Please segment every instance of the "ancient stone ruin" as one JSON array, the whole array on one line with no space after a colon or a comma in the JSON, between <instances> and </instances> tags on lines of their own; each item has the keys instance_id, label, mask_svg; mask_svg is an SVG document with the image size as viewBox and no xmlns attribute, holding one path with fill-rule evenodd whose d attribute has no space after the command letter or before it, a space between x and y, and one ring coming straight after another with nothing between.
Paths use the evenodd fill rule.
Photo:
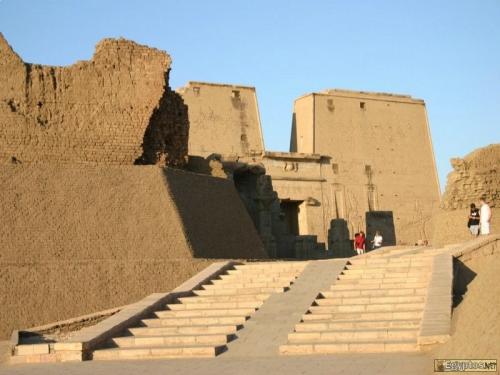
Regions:
<instances>
[{"instance_id":1,"label":"ancient stone ruin","mask_svg":"<svg viewBox=\"0 0 500 375\"><path fill-rule=\"evenodd\" d=\"M410 244L429 239L431 235L430 221L433 211L439 206L440 192L424 100L404 95L336 90L327 90L305 95L295 100L290 139L290 152L273 152L265 150L255 88L246 86L197 82L190 82L178 91L188 106L190 126L189 157L207 157L217 153L221 162L231 165L236 160L240 163L259 164L272 179L272 188L276 193L278 204L277 220L267 220L269 228L265 229L259 223L259 230L268 250L273 251L273 240L278 246L277 256L290 256L289 249L298 246L298 253L312 253L302 248L303 243L308 248L316 241L316 256L342 256L349 248L348 243L355 233L368 227L386 231L387 244ZM269 211L274 207L269 204L267 209L261 205L262 212ZM346 222L344 227L338 227L339 220ZM370 240L374 231L369 231ZM386 226L390 220L392 227ZM330 253L324 252L327 246Z\"/></svg>"},{"instance_id":2,"label":"ancient stone ruin","mask_svg":"<svg viewBox=\"0 0 500 375\"><path fill-rule=\"evenodd\" d=\"M473 203L479 207L479 199L483 196L492 209L493 218L498 217L500 202L500 144L493 144L486 147L477 149L462 158L454 158L450 160L453 170L449 175L445 191L442 198L440 208L434 212L432 223L433 230L432 242L436 244L454 243L472 238L466 226L470 204ZM496 219L492 223L491 231L496 234L500 228Z\"/></svg>"},{"instance_id":3,"label":"ancient stone ruin","mask_svg":"<svg viewBox=\"0 0 500 375\"><path fill-rule=\"evenodd\" d=\"M480 197L484 196L491 207L499 207L500 201L500 144L493 144L486 147L475 150L463 158L455 158L451 159L451 163L453 170L448 176L448 180L445 192L441 201L441 208L445 210L451 210L468 208L471 203L477 202Z\"/></svg>"},{"instance_id":4,"label":"ancient stone ruin","mask_svg":"<svg viewBox=\"0 0 500 375\"><path fill-rule=\"evenodd\" d=\"M267 258L256 230L231 181L187 172L181 169L187 162L189 124L186 106L180 96L167 86L171 60L167 53L126 40L105 39L98 44L93 59L65 67L51 67L24 63L0 34L0 211L4 220L0 230L0 340L8 337L13 330L129 303L146 294L161 290L169 290L212 263L214 258Z\"/></svg>"},{"instance_id":5,"label":"ancient stone ruin","mask_svg":"<svg viewBox=\"0 0 500 375\"><path fill-rule=\"evenodd\" d=\"M168 82L171 59L166 53L122 39L104 39L98 44L91 60L79 62L67 67L54 67L25 63L12 49L0 34L0 142L0 163L27 163L44 162L119 165L146 164L159 164L178 167L186 164L189 124L187 118L187 109L179 95L169 89Z\"/></svg>"},{"instance_id":6,"label":"ancient stone ruin","mask_svg":"<svg viewBox=\"0 0 500 375\"><path fill-rule=\"evenodd\" d=\"M0 34L0 212L3 220L0 232L0 340L11 337L8 355L12 364L68 361L214 357L226 351L236 356L272 358L276 356L351 353L399 353L427 351L450 340L453 298L460 299L469 285L478 259L487 273L465 310L475 317L469 336L480 340L470 346L493 358L498 335L492 328L492 299L500 293L491 280L498 270L498 234L451 246L400 246L430 240L444 245L471 238L465 229L468 205L482 196L498 211L500 145L492 145L452 161L453 168L440 208L439 187L424 100L394 94L331 90L304 95L294 102L289 152L265 151L255 89L247 86L193 82L175 92L167 86L171 60L166 53L122 39L105 39L97 45L93 59L65 67L50 67L24 63ZM353 259L352 236L363 229L371 239L375 231L383 231L385 247ZM285 262L267 258L296 258ZM341 258L313 262L319 258Z\"/></svg>"}]
</instances>

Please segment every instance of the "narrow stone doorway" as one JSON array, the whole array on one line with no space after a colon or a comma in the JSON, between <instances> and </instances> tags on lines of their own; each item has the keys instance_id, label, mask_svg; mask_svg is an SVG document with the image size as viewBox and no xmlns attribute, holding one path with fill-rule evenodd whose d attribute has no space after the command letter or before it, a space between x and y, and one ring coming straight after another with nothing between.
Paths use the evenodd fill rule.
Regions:
<instances>
[{"instance_id":1,"label":"narrow stone doorway","mask_svg":"<svg viewBox=\"0 0 500 375\"><path fill-rule=\"evenodd\" d=\"M280 205L281 213L284 219L285 226L287 234L294 235L300 235L299 218L300 210L300 206L304 201L285 200L281 200Z\"/></svg>"}]
</instances>

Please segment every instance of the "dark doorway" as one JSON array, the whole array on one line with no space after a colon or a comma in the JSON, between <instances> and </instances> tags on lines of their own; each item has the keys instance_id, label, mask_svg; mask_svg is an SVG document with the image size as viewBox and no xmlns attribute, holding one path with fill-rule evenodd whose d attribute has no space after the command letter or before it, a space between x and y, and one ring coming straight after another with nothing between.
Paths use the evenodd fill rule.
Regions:
<instances>
[{"instance_id":1,"label":"dark doorway","mask_svg":"<svg viewBox=\"0 0 500 375\"><path fill-rule=\"evenodd\" d=\"M393 215L393 211L371 211L366 213L366 232L367 244L370 244L374 237L376 231L380 232L383 238L382 246L392 246L396 245L396 239Z\"/></svg>"},{"instance_id":2,"label":"dark doorway","mask_svg":"<svg viewBox=\"0 0 500 375\"><path fill-rule=\"evenodd\" d=\"M303 201L282 200L280 203L281 214L283 217L287 234L295 235L299 235L299 222L298 218L300 210L299 206Z\"/></svg>"}]
</instances>

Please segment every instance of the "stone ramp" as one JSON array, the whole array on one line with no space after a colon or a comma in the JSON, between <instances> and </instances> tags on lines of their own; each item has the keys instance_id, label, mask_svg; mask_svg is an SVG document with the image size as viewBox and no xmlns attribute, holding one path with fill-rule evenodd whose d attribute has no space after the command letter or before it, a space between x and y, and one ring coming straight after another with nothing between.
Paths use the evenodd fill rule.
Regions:
<instances>
[{"instance_id":1,"label":"stone ramp","mask_svg":"<svg viewBox=\"0 0 500 375\"><path fill-rule=\"evenodd\" d=\"M318 291L323 289L332 284L344 267L346 259L337 259L333 260L310 261L287 293L274 294L270 296L255 315L245 325L245 329L237 332L238 339L228 344L228 351L224 353L222 357L263 357L279 355L279 346L286 342L288 334L300 320L303 314L318 295Z\"/></svg>"},{"instance_id":2,"label":"stone ramp","mask_svg":"<svg viewBox=\"0 0 500 375\"><path fill-rule=\"evenodd\" d=\"M306 262L270 262L238 265L194 291L192 296L178 298L176 302L165 305L165 310L155 311L150 318L141 320L140 325L128 328L124 336L110 338L106 348L95 350L92 356L94 360L107 360L173 358L213 357L227 350L227 343L239 337L237 332L247 326L247 321L252 321L256 312L270 296L287 291L306 265Z\"/></svg>"}]
</instances>

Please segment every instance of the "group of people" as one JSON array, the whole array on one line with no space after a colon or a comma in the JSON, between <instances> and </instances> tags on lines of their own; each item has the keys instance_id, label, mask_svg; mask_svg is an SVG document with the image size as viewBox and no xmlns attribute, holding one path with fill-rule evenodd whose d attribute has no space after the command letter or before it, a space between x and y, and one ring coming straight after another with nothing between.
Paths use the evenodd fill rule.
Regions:
<instances>
[{"instance_id":1,"label":"group of people","mask_svg":"<svg viewBox=\"0 0 500 375\"><path fill-rule=\"evenodd\" d=\"M479 210L473 202L470 206L470 212L467 224L472 235L475 236L482 235L486 235L490 234L491 209L487 203L486 204L485 198L480 198L480 206Z\"/></svg>"},{"instance_id":2,"label":"group of people","mask_svg":"<svg viewBox=\"0 0 500 375\"><path fill-rule=\"evenodd\" d=\"M490 223L492 214L491 209L484 198L480 198L480 208L476 208L476 206L473 202L470 206L470 212L467 224L472 235L474 236L490 234ZM365 254L366 250L366 237L364 232L362 231L354 235L354 249L357 255ZM383 238L380 232L376 230L373 240L371 240L372 250L378 249L382 246Z\"/></svg>"},{"instance_id":3,"label":"group of people","mask_svg":"<svg viewBox=\"0 0 500 375\"><path fill-rule=\"evenodd\" d=\"M364 254L366 250L366 237L364 232L360 230L360 232L355 234L354 239L354 248L358 256L359 255ZM376 232L372 241L371 242L372 246L372 250L378 249L382 246L383 238L379 231L376 231Z\"/></svg>"}]
</instances>

